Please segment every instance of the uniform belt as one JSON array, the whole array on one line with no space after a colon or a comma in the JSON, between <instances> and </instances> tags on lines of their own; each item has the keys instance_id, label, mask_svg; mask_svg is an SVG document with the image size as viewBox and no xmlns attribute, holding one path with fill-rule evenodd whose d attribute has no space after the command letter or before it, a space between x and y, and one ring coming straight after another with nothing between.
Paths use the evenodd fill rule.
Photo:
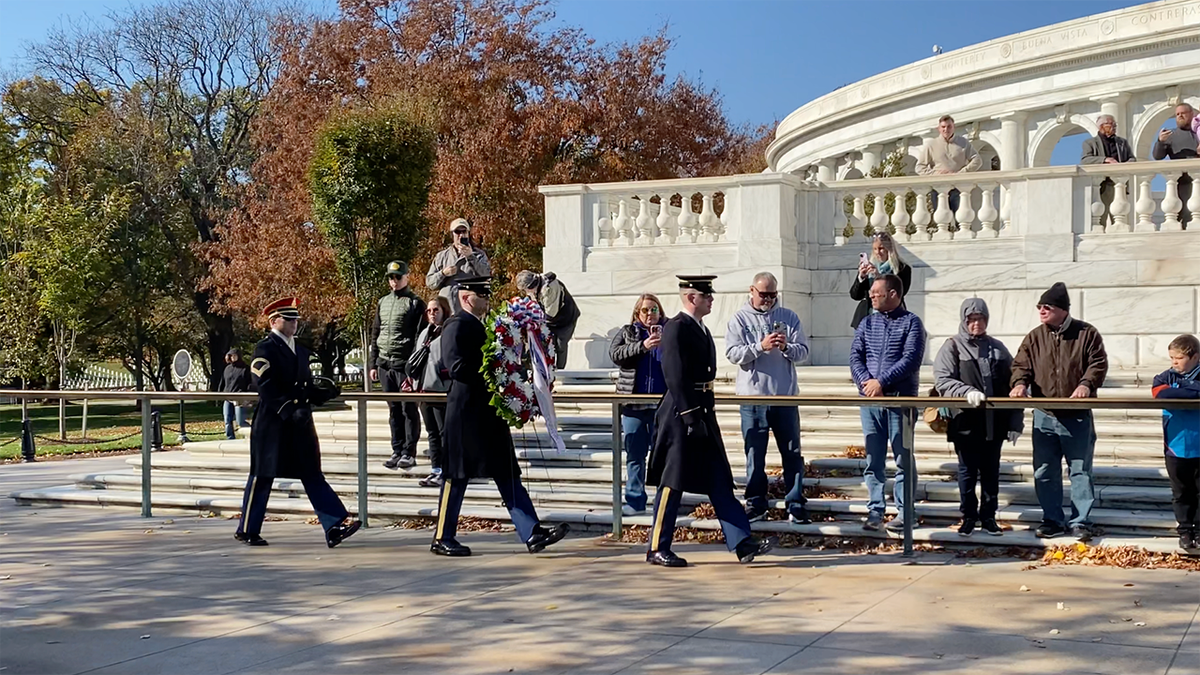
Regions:
<instances>
[{"instance_id":1,"label":"uniform belt","mask_svg":"<svg viewBox=\"0 0 1200 675\"><path fill-rule=\"evenodd\" d=\"M694 387L696 391L705 392L710 392L714 391L714 385L715 381L709 381L702 383L695 383Z\"/></svg>"}]
</instances>

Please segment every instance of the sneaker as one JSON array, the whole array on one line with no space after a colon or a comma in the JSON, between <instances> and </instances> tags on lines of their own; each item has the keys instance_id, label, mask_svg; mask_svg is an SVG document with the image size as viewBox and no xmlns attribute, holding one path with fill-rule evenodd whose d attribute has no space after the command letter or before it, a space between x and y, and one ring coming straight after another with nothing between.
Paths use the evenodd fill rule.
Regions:
<instances>
[{"instance_id":1,"label":"sneaker","mask_svg":"<svg viewBox=\"0 0 1200 675\"><path fill-rule=\"evenodd\" d=\"M1180 535L1178 543L1179 548L1186 550L1189 550L1196 547L1197 541L1191 533L1184 533Z\"/></svg>"},{"instance_id":2,"label":"sneaker","mask_svg":"<svg viewBox=\"0 0 1200 675\"><path fill-rule=\"evenodd\" d=\"M400 457L398 461L398 467L402 469L409 469L416 466L417 462L414 456L405 454Z\"/></svg>"},{"instance_id":3,"label":"sneaker","mask_svg":"<svg viewBox=\"0 0 1200 675\"><path fill-rule=\"evenodd\" d=\"M870 512L867 517L863 525L863 529L867 531L880 531L882 524L882 515L876 512Z\"/></svg>"},{"instance_id":4,"label":"sneaker","mask_svg":"<svg viewBox=\"0 0 1200 675\"><path fill-rule=\"evenodd\" d=\"M904 521L901 517L896 517L885 525L886 530L893 532L898 532L902 533L904 529Z\"/></svg>"},{"instance_id":5,"label":"sneaker","mask_svg":"<svg viewBox=\"0 0 1200 675\"><path fill-rule=\"evenodd\" d=\"M967 537L971 535L975 528L975 519L964 519L956 530L960 536Z\"/></svg>"},{"instance_id":6,"label":"sneaker","mask_svg":"<svg viewBox=\"0 0 1200 675\"><path fill-rule=\"evenodd\" d=\"M812 524L812 519L805 506L798 504L792 504L788 509L788 517L790 523L797 524Z\"/></svg>"},{"instance_id":7,"label":"sneaker","mask_svg":"<svg viewBox=\"0 0 1200 675\"><path fill-rule=\"evenodd\" d=\"M1082 524L1071 527L1071 535L1077 538L1081 542L1087 542L1092 540L1095 536L1095 532L1090 525Z\"/></svg>"},{"instance_id":8,"label":"sneaker","mask_svg":"<svg viewBox=\"0 0 1200 675\"><path fill-rule=\"evenodd\" d=\"M392 469L393 470L397 468L401 459L400 455L393 454L389 459L383 462L383 466L388 469Z\"/></svg>"},{"instance_id":9,"label":"sneaker","mask_svg":"<svg viewBox=\"0 0 1200 675\"><path fill-rule=\"evenodd\" d=\"M991 536L1002 536L1003 531L993 518L988 520L984 520L981 525L981 529Z\"/></svg>"},{"instance_id":10,"label":"sneaker","mask_svg":"<svg viewBox=\"0 0 1200 675\"><path fill-rule=\"evenodd\" d=\"M641 509L636 509L631 506L627 504L622 504L622 516L634 516L645 515L646 511L645 508Z\"/></svg>"},{"instance_id":11,"label":"sneaker","mask_svg":"<svg viewBox=\"0 0 1200 675\"><path fill-rule=\"evenodd\" d=\"M767 510L766 508L757 508L752 505L747 505L745 508L745 512L749 522L756 522L761 520L766 516Z\"/></svg>"},{"instance_id":12,"label":"sneaker","mask_svg":"<svg viewBox=\"0 0 1200 675\"><path fill-rule=\"evenodd\" d=\"M1064 534L1065 530L1061 525L1051 522L1043 522L1035 531L1035 537L1045 539L1055 538Z\"/></svg>"},{"instance_id":13,"label":"sneaker","mask_svg":"<svg viewBox=\"0 0 1200 675\"><path fill-rule=\"evenodd\" d=\"M423 487L431 487L438 488L442 487L444 481L441 472L432 472L427 476L419 481L419 485Z\"/></svg>"}]
</instances>

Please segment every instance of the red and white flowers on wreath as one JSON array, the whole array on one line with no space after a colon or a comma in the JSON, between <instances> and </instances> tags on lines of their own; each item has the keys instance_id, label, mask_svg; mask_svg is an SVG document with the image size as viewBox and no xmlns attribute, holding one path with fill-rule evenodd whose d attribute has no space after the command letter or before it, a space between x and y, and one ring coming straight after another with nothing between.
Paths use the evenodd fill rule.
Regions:
<instances>
[{"instance_id":1,"label":"red and white flowers on wreath","mask_svg":"<svg viewBox=\"0 0 1200 675\"><path fill-rule=\"evenodd\" d=\"M554 374L555 350L552 335L547 325L544 311L538 302L528 297L516 297L489 315L485 324L487 339L484 346L481 372L492 395L490 403L512 427L519 428L532 419L542 415L535 395L530 361L533 348L529 340L536 340L546 360L551 382Z\"/></svg>"}]
</instances>

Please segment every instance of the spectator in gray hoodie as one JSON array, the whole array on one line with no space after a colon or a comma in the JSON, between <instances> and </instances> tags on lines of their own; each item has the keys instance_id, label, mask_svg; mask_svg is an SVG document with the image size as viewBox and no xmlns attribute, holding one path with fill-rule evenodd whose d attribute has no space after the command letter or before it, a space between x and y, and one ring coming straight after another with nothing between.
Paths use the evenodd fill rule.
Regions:
<instances>
[{"instance_id":1,"label":"spectator in gray hoodie","mask_svg":"<svg viewBox=\"0 0 1200 675\"><path fill-rule=\"evenodd\" d=\"M949 411L947 438L953 443L958 460L958 481L963 519L958 531L961 536L970 536L979 520L983 530L992 536L1003 534L995 520L998 498L1001 446L1005 439L1015 443L1024 429L1023 410L959 409ZM960 331L945 342L937 354L934 364L935 387L940 396L965 399L978 409L990 396L1005 395L1011 376L1013 357L1001 341L986 334L989 318L988 306L981 298L967 298L960 307ZM981 486L982 503L975 497L976 480Z\"/></svg>"},{"instance_id":2,"label":"spectator in gray hoodie","mask_svg":"<svg viewBox=\"0 0 1200 675\"><path fill-rule=\"evenodd\" d=\"M726 355L731 362L739 367L736 378L736 393L740 395L793 396L799 392L795 365L805 360L809 353L808 341L796 312L779 306L777 277L768 272L760 272L754 277L749 300L730 320L726 332ZM786 494L785 501L790 521L794 523L811 523L803 493L804 465L800 447L799 409L792 405L741 405L740 412L747 459L746 512L751 522L764 518L767 511L767 480L765 466L769 434L774 434L782 459Z\"/></svg>"}]
</instances>

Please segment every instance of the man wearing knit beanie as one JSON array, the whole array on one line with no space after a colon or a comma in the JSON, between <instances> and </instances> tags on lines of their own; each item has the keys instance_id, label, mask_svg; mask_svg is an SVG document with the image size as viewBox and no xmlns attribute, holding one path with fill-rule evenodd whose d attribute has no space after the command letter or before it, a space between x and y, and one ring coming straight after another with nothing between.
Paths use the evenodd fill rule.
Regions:
<instances>
[{"instance_id":1,"label":"man wearing knit beanie","mask_svg":"<svg viewBox=\"0 0 1200 675\"><path fill-rule=\"evenodd\" d=\"M1011 398L1082 398L1095 397L1107 374L1108 362L1102 339L1095 327L1070 315L1070 297L1065 283L1058 282L1041 295L1037 307L1041 324L1025 337L1013 362ZM1094 500L1092 465L1096 435L1091 411L1082 409L1046 409L1034 408L1032 434L1035 489L1044 517L1035 534L1041 538L1053 538L1068 532L1083 541L1093 536L1090 513ZM1067 522L1063 508L1062 465L1065 458L1068 467L1072 517Z\"/></svg>"}]
</instances>

